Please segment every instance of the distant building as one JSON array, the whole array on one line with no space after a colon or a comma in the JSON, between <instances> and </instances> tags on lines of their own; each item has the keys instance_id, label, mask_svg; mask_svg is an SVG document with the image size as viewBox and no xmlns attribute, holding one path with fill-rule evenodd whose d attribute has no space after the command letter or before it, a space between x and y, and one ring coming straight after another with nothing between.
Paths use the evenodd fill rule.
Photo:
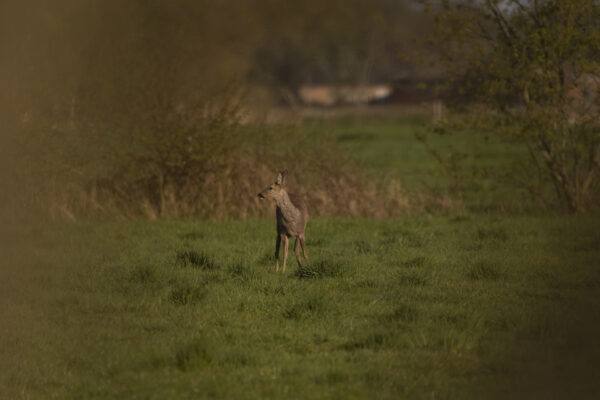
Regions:
<instances>
[{"instance_id":1,"label":"distant building","mask_svg":"<svg viewBox=\"0 0 600 400\"><path fill-rule=\"evenodd\" d=\"M327 107L344 104L366 104L376 102L383 102L392 95L393 90L393 86L389 84L380 84L353 86L347 85L339 85L315 84L313 85L304 85L300 87L298 94L300 101L306 105Z\"/></svg>"}]
</instances>

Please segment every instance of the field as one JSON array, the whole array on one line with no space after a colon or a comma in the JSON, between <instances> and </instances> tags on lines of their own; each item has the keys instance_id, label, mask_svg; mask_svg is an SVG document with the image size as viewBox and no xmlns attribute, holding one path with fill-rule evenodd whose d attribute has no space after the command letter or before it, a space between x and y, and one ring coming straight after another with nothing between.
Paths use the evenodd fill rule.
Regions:
<instances>
[{"instance_id":1,"label":"field","mask_svg":"<svg viewBox=\"0 0 600 400\"><path fill-rule=\"evenodd\" d=\"M397 179L409 195L415 192L433 191L438 194L450 185L457 184L463 187L460 196L467 211L479 213L499 210L517 212L524 212L524 206L530 203L524 196L524 192L513 187L500 183L506 180L505 175L511 172L514 163L528 158L522 146L488 133L466 130L445 131L438 134L432 133L427 119L420 115L415 115L411 117L393 118L353 119L349 118L338 120L329 126L318 120L305 125L311 129L326 132L333 136L341 149L352 155L358 160L377 178L384 176ZM444 168L415 136L420 134L425 136L431 149L446 162L456 156L456 166ZM450 175L456 173L456 180ZM532 209L527 207L526 211L530 213Z\"/></svg>"},{"instance_id":2,"label":"field","mask_svg":"<svg viewBox=\"0 0 600 400\"><path fill-rule=\"evenodd\" d=\"M511 191L482 184L468 188L464 212L453 214L424 214L389 220L322 217L310 220L306 231L310 263L298 269L291 250L287 273L274 273L275 220L218 221L190 220L87 221L16 226L1 236L0 325L0 398L175 398L368 398L447 399L478 398L596 398L600 392L600 236L598 215L563 216L546 213L499 212L496 202L511 201ZM407 175L406 188L415 188L422 182L443 183L443 177L430 175L436 166L412 135L414 120L358 123L342 122L331 130L342 147L363 161L373 174ZM497 154L519 154L515 147L501 147L472 162L502 165L504 159ZM459 136L464 147L477 146L477 139ZM447 137L441 136L435 145L445 149Z\"/></svg>"}]
</instances>

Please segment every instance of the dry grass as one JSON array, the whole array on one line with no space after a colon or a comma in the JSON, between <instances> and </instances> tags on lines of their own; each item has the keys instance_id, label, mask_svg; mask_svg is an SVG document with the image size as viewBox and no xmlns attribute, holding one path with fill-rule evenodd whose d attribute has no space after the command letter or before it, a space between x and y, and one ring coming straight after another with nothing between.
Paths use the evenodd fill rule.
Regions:
<instances>
[{"instance_id":1,"label":"dry grass","mask_svg":"<svg viewBox=\"0 0 600 400\"><path fill-rule=\"evenodd\" d=\"M232 132L220 139L215 135L210 139L234 141L235 145L228 146L214 158L227 160L210 169L211 159L198 163L189 162L189 167L180 170L161 186L157 185L157 175L129 162L122 154L93 158L85 165L68 164L63 154L59 155L61 168L46 168L59 164L51 152L29 166L17 184L14 175L9 190L11 195L4 198L5 217L17 219L23 216L38 218L77 220L83 218L115 218L119 219L176 217L197 217L213 219L242 219L271 216L273 211L271 207L259 201L256 195L262 188L273 180L277 171L286 168L290 172L289 191L305 195L311 216L330 215L363 216L385 218L417 213L427 212L431 205L449 210L456 206L453 200L420 194L409 199L397 180L388 177L368 178L363 168L343 154L333 142L318 132L308 132L297 126L282 126L232 127ZM29 154L27 160L36 160L35 155ZM53 143L53 147L61 147L61 143Z\"/></svg>"}]
</instances>

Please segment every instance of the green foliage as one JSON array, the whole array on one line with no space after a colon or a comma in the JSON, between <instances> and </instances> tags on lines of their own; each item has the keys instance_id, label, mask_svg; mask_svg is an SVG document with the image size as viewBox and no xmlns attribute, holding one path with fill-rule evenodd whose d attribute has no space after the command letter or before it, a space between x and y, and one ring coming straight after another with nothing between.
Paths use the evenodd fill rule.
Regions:
<instances>
[{"instance_id":1,"label":"green foliage","mask_svg":"<svg viewBox=\"0 0 600 400\"><path fill-rule=\"evenodd\" d=\"M447 92L457 105L476 104L477 123L489 130L506 133L520 141L530 151L530 163L520 163L519 168L510 178L513 182L527 189L542 205L562 208L571 212L585 211L597 204L600 193L600 101L598 81L600 68L600 30L597 21L600 16L600 5L594 0L555 0L523 3L513 0L479 2L468 1L446 6L437 13L437 43L441 61L451 78ZM554 189L554 200L548 195L548 185Z\"/></svg>"}]
</instances>

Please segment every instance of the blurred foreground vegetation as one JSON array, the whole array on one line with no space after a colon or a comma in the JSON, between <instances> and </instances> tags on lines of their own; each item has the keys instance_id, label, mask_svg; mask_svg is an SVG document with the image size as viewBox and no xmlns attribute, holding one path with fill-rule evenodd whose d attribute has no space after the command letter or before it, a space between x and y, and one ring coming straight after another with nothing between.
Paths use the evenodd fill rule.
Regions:
<instances>
[{"instance_id":1,"label":"blurred foreground vegetation","mask_svg":"<svg viewBox=\"0 0 600 400\"><path fill-rule=\"evenodd\" d=\"M312 193L311 204L316 214L386 215L405 199L395 200L395 194L381 197L377 190L317 133L294 128L262 126L264 111L276 105L294 105L296 89L303 82L367 83L386 78L400 63L395 52L404 40L396 20L410 21L411 9L402 3L333 0L283 4L268 0L246 3L227 1L60 1L56 3L7 1L0 4L0 77L4 86L0 94L0 114L4 124L0 133L0 173L2 216L11 219L111 217L126 218L186 217L239 218L262 215L253 195L277 169L288 168L300 181L299 188ZM383 200L376 208L368 204Z\"/></svg>"},{"instance_id":2,"label":"blurred foreground vegetation","mask_svg":"<svg viewBox=\"0 0 600 400\"><path fill-rule=\"evenodd\" d=\"M0 4L0 77L4 85L0 95L0 208L3 219L159 218L163 217L242 218L266 215L266 210L257 203L254 194L279 169L288 168L298 191L306 192L313 215L356 215L384 217L430 212L559 210L565 212L584 212L596 209L600 192L600 143L598 139L597 26L598 4L594 0L521 4L513 0L486 2L460 1L431 6L433 17L423 12L423 6L407 1L326 0L288 3L266 0L241 4L231 1L84 1L61 0L57 3L8 1ZM397 118L405 111L392 112L388 124L351 118L352 124L314 124L299 120L298 88L304 84L319 83L355 86L422 78L438 81L451 111L430 125L427 117ZM364 137L351 138L361 127L388 142L382 153ZM400 175L378 170L388 158L407 161ZM432 164L436 178L414 178L408 170ZM284 107L292 117L279 124L267 124L269 114ZM432 67L417 66L413 53L427 53L420 62L442 61ZM562 40L551 40L556 31Z\"/></svg>"}]
</instances>

